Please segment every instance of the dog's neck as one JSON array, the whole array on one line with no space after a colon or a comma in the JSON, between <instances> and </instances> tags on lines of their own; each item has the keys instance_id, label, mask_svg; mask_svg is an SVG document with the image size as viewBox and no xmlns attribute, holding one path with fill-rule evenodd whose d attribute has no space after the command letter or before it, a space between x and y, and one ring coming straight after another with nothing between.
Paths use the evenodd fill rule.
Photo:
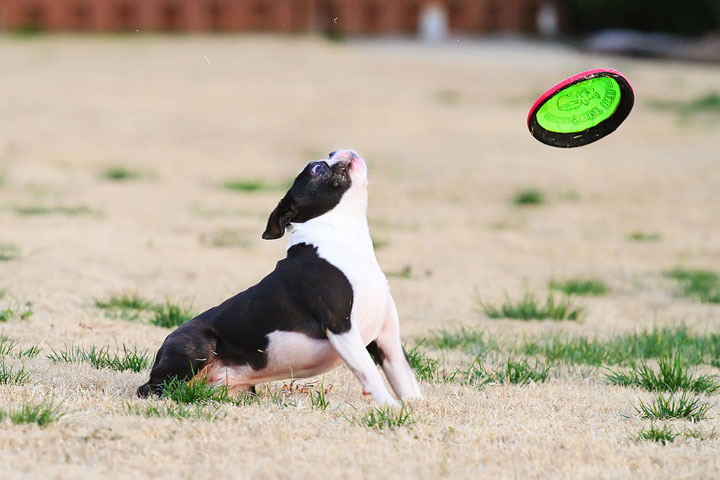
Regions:
<instances>
[{"instance_id":1,"label":"dog's neck","mask_svg":"<svg viewBox=\"0 0 720 480\"><path fill-rule=\"evenodd\" d=\"M337 243L355 250L373 252L372 242L366 215L367 209L367 197L366 190L354 192L351 190L346 193L342 200L336 207L324 214L302 223L292 223L288 226L288 230L291 234L288 241L287 249L298 244L305 243L319 247L328 242Z\"/></svg>"}]
</instances>

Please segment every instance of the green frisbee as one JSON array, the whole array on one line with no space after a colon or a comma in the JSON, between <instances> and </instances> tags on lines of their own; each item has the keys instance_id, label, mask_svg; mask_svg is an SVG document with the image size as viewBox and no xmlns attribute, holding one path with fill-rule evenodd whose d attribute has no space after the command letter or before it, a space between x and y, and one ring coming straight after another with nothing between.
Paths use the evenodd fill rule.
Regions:
<instances>
[{"instance_id":1,"label":"green frisbee","mask_svg":"<svg viewBox=\"0 0 720 480\"><path fill-rule=\"evenodd\" d=\"M533 105L529 113L527 122L530 132L537 140L548 145L566 148L582 146L594 142L616 130L629 114L634 104L634 94L630 83L620 72L610 69L594 69L577 74L559 83L543 94Z\"/></svg>"}]
</instances>

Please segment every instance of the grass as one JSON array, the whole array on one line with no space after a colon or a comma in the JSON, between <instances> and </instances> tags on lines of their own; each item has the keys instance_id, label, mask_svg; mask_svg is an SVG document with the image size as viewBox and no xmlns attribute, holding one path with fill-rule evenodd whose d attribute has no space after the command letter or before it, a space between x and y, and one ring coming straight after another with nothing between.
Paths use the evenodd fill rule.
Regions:
<instances>
[{"instance_id":1,"label":"grass","mask_svg":"<svg viewBox=\"0 0 720 480\"><path fill-rule=\"evenodd\" d=\"M97 308L104 309L116 309L139 310L151 310L155 308L155 305L151 302L134 293L129 294L112 295L106 300L102 300L94 299Z\"/></svg>"},{"instance_id":2,"label":"grass","mask_svg":"<svg viewBox=\"0 0 720 480\"><path fill-rule=\"evenodd\" d=\"M87 349L80 347L70 347L60 351L53 350L47 357L54 362L59 363L88 363L97 369L106 368L121 371L128 371L138 372L149 369L152 358L147 351L139 351L136 345L129 349L124 343L122 346L123 352L110 353L108 347L98 347L94 345Z\"/></svg>"},{"instance_id":3,"label":"grass","mask_svg":"<svg viewBox=\"0 0 720 480\"><path fill-rule=\"evenodd\" d=\"M478 387L493 383L503 384L524 385L532 383L543 383L548 379L550 372L550 366L536 360L532 366L527 358L520 361L509 359L498 369L493 371L486 368L479 356L467 369L458 371L462 383L469 384Z\"/></svg>"},{"instance_id":4,"label":"grass","mask_svg":"<svg viewBox=\"0 0 720 480\"><path fill-rule=\"evenodd\" d=\"M567 295L585 295L598 296L605 295L609 290L609 289L602 279L586 277L588 278L572 278L564 280L551 280L548 286L552 289L561 291Z\"/></svg>"},{"instance_id":5,"label":"grass","mask_svg":"<svg viewBox=\"0 0 720 480\"><path fill-rule=\"evenodd\" d=\"M686 429L683 433L684 438L690 438L698 440L709 440L717 438L717 433L714 428L708 432L697 429Z\"/></svg>"},{"instance_id":6,"label":"grass","mask_svg":"<svg viewBox=\"0 0 720 480\"><path fill-rule=\"evenodd\" d=\"M439 374L440 362L436 359L430 357L420 349L420 345L416 345L406 351L406 354L409 360L411 366L418 378L425 381L433 381L439 379Z\"/></svg>"},{"instance_id":7,"label":"grass","mask_svg":"<svg viewBox=\"0 0 720 480\"><path fill-rule=\"evenodd\" d=\"M403 403L400 409L389 407L375 407L367 413L352 419L355 423L363 426L380 430L383 429L392 429L416 423L413 413L413 411L410 407Z\"/></svg>"},{"instance_id":8,"label":"grass","mask_svg":"<svg viewBox=\"0 0 720 480\"><path fill-rule=\"evenodd\" d=\"M7 261L14 260L20 257L20 248L15 245L7 243L0 243L0 261Z\"/></svg>"},{"instance_id":9,"label":"grass","mask_svg":"<svg viewBox=\"0 0 720 480\"><path fill-rule=\"evenodd\" d=\"M512 200L515 205L522 206L532 206L544 204L546 201L545 194L541 190L533 188L527 188L519 191L515 193Z\"/></svg>"},{"instance_id":10,"label":"grass","mask_svg":"<svg viewBox=\"0 0 720 480\"><path fill-rule=\"evenodd\" d=\"M43 401L39 403L32 403L24 402L19 409L11 410L4 410L0 409L0 420L6 417L10 419L13 424L36 424L42 427L57 421L67 414L61 410L61 404L56 404L52 401Z\"/></svg>"},{"instance_id":11,"label":"grass","mask_svg":"<svg viewBox=\"0 0 720 480\"><path fill-rule=\"evenodd\" d=\"M123 405L123 411L127 414L142 416L148 418L167 418L188 419L203 420L212 422L224 416L223 412L211 407L200 405L190 405L174 403L169 405L158 405L148 402L137 405L126 402Z\"/></svg>"},{"instance_id":12,"label":"grass","mask_svg":"<svg viewBox=\"0 0 720 480\"><path fill-rule=\"evenodd\" d=\"M631 241L638 242L653 242L660 241L662 237L660 233L650 232L634 231L627 235L627 239Z\"/></svg>"},{"instance_id":13,"label":"grass","mask_svg":"<svg viewBox=\"0 0 720 480\"><path fill-rule=\"evenodd\" d=\"M697 299L704 303L720 303L720 276L713 271L701 269L691 269L677 268L664 272L664 275L679 282L682 288L682 295Z\"/></svg>"},{"instance_id":14,"label":"grass","mask_svg":"<svg viewBox=\"0 0 720 480\"><path fill-rule=\"evenodd\" d=\"M708 363L720 355L720 335L716 334L697 335L685 326L668 327L648 329L619 335L605 339L592 338L580 336L572 337L561 335L550 335L525 339L515 347L516 351L525 355L543 355L547 361L570 364L609 365L635 365L637 361L652 358L658 358L674 355L687 364L699 364Z\"/></svg>"},{"instance_id":15,"label":"grass","mask_svg":"<svg viewBox=\"0 0 720 480\"><path fill-rule=\"evenodd\" d=\"M606 377L611 384L626 386L636 386L652 391L663 391L676 392L681 390L701 393L712 394L720 389L719 377L715 375L695 375L694 371L684 363L680 356L663 356L658 361L658 373L644 362L626 371L609 371Z\"/></svg>"},{"instance_id":16,"label":"grass","mask_svg":"<svg viewBox=\"0 0 720 480\"><path fill-rule=\"evenodd\" d=\"M313 410L318 410L325 411L329 405L329 402L326 397L328 392L332 389L332 385L326 389L321 381L319 386L311 390L310 393L311 406Z\"/></svg>"},{"instance_id":17,"label":"grass","mask_svg":"<svg viewBox=\"0 0 720 480\"><path fill-rule=\"evenodd\" d=\"M222 183L222 187L227 190L243 192L253 192L274 191L283 190L287 186L284 182L282 185L271 184L263 180L257 179L251 179L247 180L239 179L229 180Z\"/></svg>"},{"instance_id":18,"label":"grass","mask_svg":"<svg viewBox=\"0 0 720 480\"><path fill-rule=\"evenodd\" d=\"M674 327L655 327L605 338L581 336L569 336L563 333L536 335L506 342L501 338L492 337L479 327L474 328L442 329L433 331L427 336L417 341L425 347L442 350L460 350L476 355L482 356L503 351L527 357L542 357L548 364L560 363L572 365L581 364L596 366L611 365L634 366L638 361L675 355L688 365L715 364L720 368L720 333L697 334L684 325Z\"/></svg>"},{"instance_id":19,"label":"grass","mask_svg":"<svg viewBox=\"0 0 720 480\"><path fill-rule=\"evenodd\" d=\"M453 330L447 330L443 329L434 331L428 336L420 340L421 343L429 347L444 350L458 349L476 355L480 355L490 351L496 351L500 348L496 340L492 338L484 331L478 328L465 328L467 327Z\"/></svg>"},{"instance_id":20,"label":"grass","mask_svg":"<svg viewBox=\"0 0 720 480\"><path fill-rule=\"evenodd\" d=\"M8 355L17 347L18 343L14 340L11 339L2 333L0 333L0 356Z\"/></svg>"},{"instance_id":21,"label":"grass","mask_svg":"<svg viewBox=\"0 0 720 480\"><path fill-rule=\"evenodd\" d=\"M31 302L26 302L24 305L20 306L17 305L4 308L5 309L0 310L0 322L7 322L11 320L17 319L22 320L26 320L33 315L32 304Z\"/></svg>"},{"instance_id":22,"label":"grass","mask_svg":"<svg viewBox=\"0 0 720 480\"><path fill-rule=\"evenodd\" d=\"M708 92L708 93L690 100L680 101L652 100L648 102L649 107L659 110L664 110L673 112L677 114L682 118L689 118L699 114L720 115L720 94L716 92Z\"/></svg>"},{"instance_id":23,"label":"grass","mask_svg":"<svg viewBox=\"0 0 720 480\"><path fill-rule=\"evenodd\" d=\"M552 293L549 293L543 305L531 292L526 292L520 300L513 300L506 296L505 301L499 306L494 305L482 302L478 299L479 306L486 316L493 319L504 318L527 320L542 320L546 319L559 320L579 320L584 313L584 309L580 307L574 307L570 298L562 298L557 301Z\"/></svg>"},{"instance_id":24,"label":"grass","mask_svg":"<svg viewBox=\"0 0 720 480\"><path fill-rule=\"evenodd\" d=\"M225 228L216 231L210 234L204 234L200 236L201 243L214 247L224 248L227 247L234 247L247 248L251 246L252 244L242 233L236 230Z\"/></svg>"},{"instance_id":25,"label":"grass","mask_svg":"<svg viewBox=\"0 0 720 480\"><path fill-rule=\"evenodd\" d=\"M137 320L140 313L147 312L151 315L148 320L153 325L166 328L172 328L181 325L196 316L191 308L171 302L170 300L166 300L164 304L156 304L133 293L129 294L112 295L106 300L95 299L95 303L96 307L107 311L110 316L120 316L128 320Z\"/></svg>"},{"instance_id":26,"label":"grass","mask_svg":"<svg viewBox=\"0 0 720 480\"><path fill-rule=\"evenodd\" d=\"M389 244L389 240L379 239L373 236L371 236L371 238L372 244L374 249L377 250L381 249L385 247Z\"/></svg>"},{"instance_id":27,"label":"grass","mask_svg":"<svg viewBox=\"0 0 720 480\"><path fill-rule=\"evenodd\" d=\"M195 315L192 310L188 307L172 303L169 300L156 308L153 316L150 320L150 323L156 326L167 328L171 328L179 326L185 323L194 317Z\"/></svg>"},{"instance_id":28,"label":"grass","mask_svg":"<svg viewBox=\"0 0 720 480\"><path fill-rule=\"evenodd\" d=\"M641 440L648 440L657 442L663 444L672 443L678 436L678 434L674 433L670 427L666 425L662 425L661 427L657 427L653 424L649 429L644 429L639 433L638 438Z\"/></svg>"},{"instance_id":29,"label":"grass","mask_svg":"<svg viewBox=\"0 0 720 480\"><path fill-rule=\"evenodd\" d=\"M100 177L104 179L117 182L131 180L139 178L143 175L140 171L131 169L127 167L119 165L115 165L108 167L100 173Z\"/></svg>"},{"instance_id":30,"label":"grass","mask_svg":"<svg viewBox=\"0 0 720 480\"><path fill-rule=\"evenodd\" d=\"M25 206L15 206L14 209L15 213L19 215L31 216L50 215L56 214L57 215L75 216L82 215L95 215L97 212L84 205L70 206L57 206L27 205Z\"/></svg>"},{"instance_id":31,"label":"grass","mask_svg":"<svg viewBox=\"0 0 720 480\"><path fill-rule=\"evenodd\" d=\"M393 278L412 279L412 269L410 266L406 266L401 269L396 271L391 271L385 272L386 277Z\"/></svg>"},{"instance_id":32,"label":"grass","mask_svg":"<svg viewBox=\"0 0 720 480\"><path fill-rule=\"evenodd\" d=\"M187 382L176 378L173 378L163 384L161 396L169 399L179 404L203 404L211 402L226 403L232 403L233 399L229 395L227 386L220 386L212 385L202 381L191 381Z\"/></svg>"},{"instance_id":33,"label":"grass","mask_svg":"<svg viewBox=\"0 0 720 480\"><path fill-rule=\"evenodd\" d=\"M454 89L440 89L442 90L437 90L434 94L435 99L440 103L450 105L459 103L461 100L461 96L460 92Z\"/></svg>"},{"instance_id":34,"label":"grass","mask_svg":"<svg viewBox=\"0 0 720 480\"><path fill-rule=\"evenodd\" d=\"M39 355L42 349L40 347L36 346L31 346L25 350L18 352L17 355L18 358L34 358Z\"/></svg>"},{"instance_id":35,"label":"grass","mask_svg":"<svg viewBox=\"0 0 720 480\"><path fill-rule=\"evenodd\" d=\"M689 396L684 392L679 396L670 395L668 396L657 396L651 403L647 404L641 401L635 409L641 417L653 420L682 419L689 420L695 422L705 419L710 406L709 404L701 401L698 397Z\"/></svg>"},{"instance_id":36,"label":"grass","mask_svg":"<svg viewBox=\"0 0 720 480\"><path fill-rule=\"evenodd\" d=\"M29 374L21 367L18 369L14 369L10 367L5 364L4 360L0 359L0 384L9 385L21 385L27 383L29 380Z\"/></svg>"}]
</instances>

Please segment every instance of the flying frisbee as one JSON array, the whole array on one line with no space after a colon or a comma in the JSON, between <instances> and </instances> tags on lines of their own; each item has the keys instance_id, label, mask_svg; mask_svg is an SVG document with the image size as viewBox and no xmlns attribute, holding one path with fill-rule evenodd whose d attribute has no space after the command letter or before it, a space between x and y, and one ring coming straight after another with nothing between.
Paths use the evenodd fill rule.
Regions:
<instances>
[{"instance_id":1,"label":"flying frisbee","mask_svg":"<svg viewBox=\"0 0 720 480\"><path fill-rule=\"evenodd\" d=\"M531 135L541 142L552 146L566 148L583 146L596 141L615 131L628 116L634 104L634 93L628 80L618 71L611 69L593 69L578 74L564 80L547 91L535 102L530 110L527 121Z\"/></svg>"}]
</instances>

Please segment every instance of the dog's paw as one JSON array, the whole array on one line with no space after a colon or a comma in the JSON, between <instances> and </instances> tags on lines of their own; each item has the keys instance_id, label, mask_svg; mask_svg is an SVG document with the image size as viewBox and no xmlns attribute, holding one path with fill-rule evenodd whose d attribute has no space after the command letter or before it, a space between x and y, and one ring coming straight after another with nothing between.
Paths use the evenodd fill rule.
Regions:
<instances>
[{"instance_id":1,"label":"dog's paw","mask_svg":"<svg viewBox=\"0 0 720 480\"><path fill-rule=\"evenodd\" d=\"M400 403L396 400L387 392L383 392L382 394L377 395L373 395L373 398L376 403L381 406L400 407Z\"/></svg>"}]
</instances>

